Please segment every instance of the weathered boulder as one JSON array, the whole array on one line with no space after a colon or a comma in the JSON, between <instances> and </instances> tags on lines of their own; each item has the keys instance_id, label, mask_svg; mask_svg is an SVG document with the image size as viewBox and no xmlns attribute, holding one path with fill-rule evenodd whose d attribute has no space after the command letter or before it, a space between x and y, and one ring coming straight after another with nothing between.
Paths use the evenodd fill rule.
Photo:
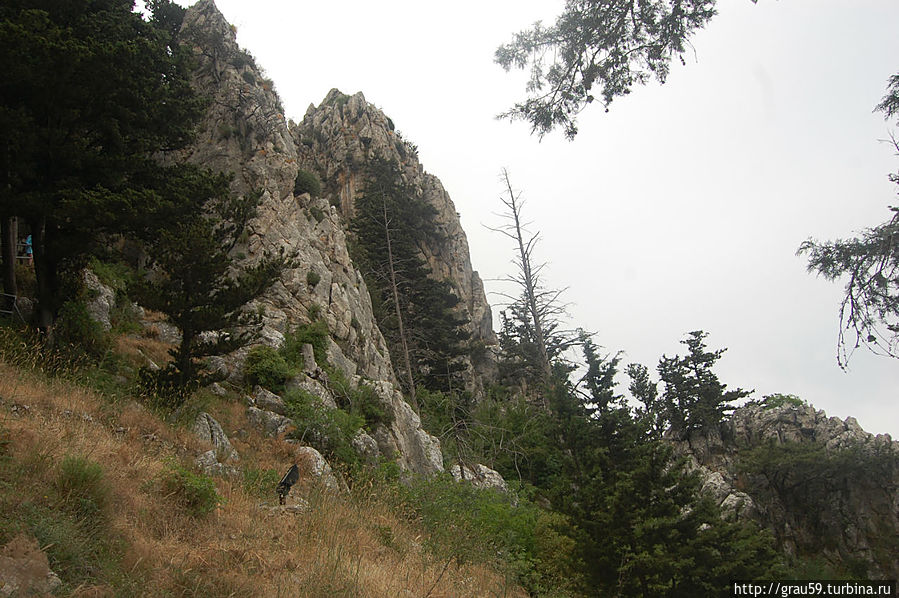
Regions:
<instances>
[{"instance_id":1,"label":"weathered boulder","mask_svg":"<svg viewBox=\"0 0 899 598\"><path fill-rule=\"evenodd\" d=\"M110 314L112 310L116 305L116 295L114 290L101 282L94 272L86 268L83 272L83 280L88 293L88 298L85 303L88 314L93 320L97 322L106 330L110 330L111 327Z\"/></svg>"},{"instance_id":2,"label":"weathered boulder","mask_svg":"<svg viewBox=\"0 0 899 598\"><path fill-rule=\"evenodd\" d=\"M301 473L305 477L311 477L320 481L328 490L341 491L341 485L334 473L331 467L321 454L314 447L304 446L298 446L294 452L295 460L300 469Z\"/></svg>"},{"instance_id":3,"label":"weathered boulder","mask_svg":"<svg viewBox=\"0 0 899 598\"><path fill-rule=\"evenodd\" d=\"M323 406L332 409L337 409L337 404L332 392L328 389L317 379L304 374L300 374L287 382L287 390L298 389L320 399Z\"/></svg>"},{"instance_id":4,"label":"weathered boulder","mask_svg":"<svg viewBox=\"0 0 899 598\"><path fill-rule=\"evenodd\" d=\"M61 580L50 568L47 556L39 547L37 540L23 534L16 536L0 549L0 596L10 597L21 596L48 596L61 585Z\"/></svg>"},{"instance_id":5,"label":"weathered boulder","mask_svg":"<svg viewBox=\"0 0 899 598\"><path fill-rule=\"evenodd\" d=\"M287 407L281 397L262 387L257 385L254 389L253 394L254 403L257 408L272 412L283 416L287 416Z\"/></svg>"},{"instance_id":6,"label":"weathered boulder","mask_svg":"<svg viewBox=\"0 0 899 598\"><path fill-rule=\"evenodd\" d=\"M239 474L239 470L232 465L220 461L216 451L211 449L202 453L195 459L195 463L204 474L212 476L231 477Z\"/></svg>"},{"instance_id":7,"label":"weathered boulder","mask_svg":"<svg viewBox=\"0 0 899 598\"><path fill-rule=\"evenodd\" d=\"M195 434L199 439L212 445L212 451L217 460L222 462L239 460L239 456L236 450L234 449L220 424L212 416L205 412L201 412L195 420L192 429Z\"/></svg>"},{"instance_id":8,"label":"weathered boulder","mask_svg":"<svg viewBox=\"0 0 899 598\"><path fill-rule=\"evenodd\" d=\"M377 441L363 430L359 430L350 442L356 452L365 463L373 465L377 463L380 453Z\"/></svg>"},{"instance_id":9,"label":"weathered boulder","mask_svg":"<svg viewBox=\"0 0 899 598\"><path fill-rule=\"evenodd\" d=\"M280 436L284 434L293 427L293 422L288 418L273 412L250 406L247 410L247 418L251 425L262 431L265 435L273 437Z\"/></svg>"},{"instance_id":10,"label":"weathered boulder","mask_svg":"<svg viewBox=\"0 0 899 598\"><path fill-rule=\"evenodd\" d=\"M379 426L375 431L375 439L382 455L395 457L402 468L411 472L425 475L443 471L443 461L439 440L422 429L419 417L403 398L401 394L391 383L380 381L372 385L384 405L392 411L393 419L389 427Z\"/></svg>"},{"instance_id":11,"label":"weathered boulder","mask_svg":"<svg viewBox=\"0 0 899 598\"><path fill-rule=\"evenodd\" d=\"M487 489L494 489L508 494L509 490L505 480L498 472L482 464L466 465L455 464L449 470L455 480L460 482L465 481L478 488Z\"/></svg>"}]
</instances>

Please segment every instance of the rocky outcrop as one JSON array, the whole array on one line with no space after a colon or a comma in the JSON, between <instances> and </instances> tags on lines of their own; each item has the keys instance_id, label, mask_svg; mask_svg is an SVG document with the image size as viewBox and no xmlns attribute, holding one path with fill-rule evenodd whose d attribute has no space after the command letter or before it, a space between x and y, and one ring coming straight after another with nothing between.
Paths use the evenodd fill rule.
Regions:
<instances>
[{"instance_id":1,"label":"rocky outcrop","mask_svg":"<svg viewBox=\"0 0 899 598\"><path fill-rule=\"evenodd\" d=\"M899 484L899 444L886 435L873 435L864 431L853 417L842 420L795 400L775 403L752 403L736 410L730 419L714 431L694 434L675 443L676 450L690 459L703 478L703 491L715 498L727 516L753 517L771 529L780 545L786 552L800 557L822 557L837 569L860 576L896 577L899 570Z\"/></svg>"},{"instance_id":2,"label":"rocky outcrop","mask_svg":"<svg viewBox=\"0 0 899 598\"><path fill-rule=\"evenodd\" d=\"M320 453L312 447L306 446L298 446L295 451L295 461L298 465L304 477L316 479L326 488L335 492L341 490L341 485L334 473L331 467Z\"/></svg>"},{"instance_id":3,"label":"rocky outcrop","mask_svg":"<svg viewBox=\"0 0 899 598\"><path fill-rule=\"evenodd\" d=\"M207 413L201 412L197 417L192 428L193 432L202 442L212 446L212 448L200 454L195 461L200 469L207 475L231 476L237 474L237 469L233 466L240 458L218 421Z\"/></svg>"},{"instance_id":4,"label":"rocky outcrop","mask_svg":"<svg viewBox=\"0 0 899 598\"><path fill-rule=\"evenodd\" d=\"M346 244L345 217L325 198L293 193L301 152L305 163L311 158L308 146L298 152L295 133L290 131L272 81L266 78L251 56L237 46L235 32L211 0L201 0L187 11L181 30L182 42L192 48L196 62L194 86L211 101L198 138L191 148L171 158L234 174L231 191L238 194L261 193L261 202L245 236L231 253L237 265L251 265L267 252L283 251L295 256L296 267L287 270L265 294L246 307L262 315L261 341L275 347L283 343L285 333L321 318L326 323L330 336L327 349L328 364L342 371L347 380L365 379L376 382L383 390L395 422L378 434L378 446L392 452L406 469L426 473L442 468L438 441L423 431L418 418L399 393L387 345L374 319L369 294L363 278L351 260ZM271 435L283 434L289 427L289 420L266 405L250 405L247 414L252 423ZM290 383L315 393L328 406L327 389L309 373ZM233 380L241 380L246 348L221 363ZM470 265L455 267L452 272L462 274L461 288L476 288ZM480 299L474 303L479 321L489 322L489 307ZM468 254L466 246L460 259L467 264Z\"/></svg>"},{"instance_id":5,"label":"rocky outcrop","mask_svg":"<svg viewBox=\"0 0 899 598\"><path fill-rule=\"evenodd\" d=\"M510 492L505 480L498 472L481 464L467 465L456 464L450 468L450 472L454 479L460 482L464 481L469 483L478 488L487 489L494 489L506 493Z\"/></svg>"},{"instance_id":6,"label":"rocky outcrop","mask_svg":"<svg viewBox=\"0 0 899 598\"><path fill-rule=\"evenodd\" d=\"M338 206L343 217L347 221L352 218L356 199L364 186L366 165L377 157L399 163L406 183L413 192L435 209L435 225L441 234L419 247L434 279L450 281L454 293L460 300L462 316L469 321L468 332L473 343L484 349L497 343L492 327L492 315L479 274L472 268L467 240L454 205L438 178L426 172L419 162L415 145L403 139L390 118L366 100L361 92L349 97L336 89L330 91L318 107L310 106L303 121L291 129L298 148L298 159L303 167L317 173L323 182L332 203ZM481 393L485 379L494 377L490 351L484 350L479 358L467 360L466 384L472 392Z\"/></svg>"}]
</instances>

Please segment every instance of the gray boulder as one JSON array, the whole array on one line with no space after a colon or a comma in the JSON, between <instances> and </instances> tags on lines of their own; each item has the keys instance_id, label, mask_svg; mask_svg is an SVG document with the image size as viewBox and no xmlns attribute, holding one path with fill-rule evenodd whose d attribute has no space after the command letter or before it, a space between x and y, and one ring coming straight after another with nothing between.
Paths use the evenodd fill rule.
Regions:
<instances>
[{"instance_id":1,"label":"gray boulder","mask_svg":"<svg viewBox=\"0 0 899 598\"><path fill-rule=\"evenodd\" d=\"M208 413L201 412L197 417L192 428L195 435L201 440L209 443L214 447L213 451L217 461L225 462L239 460L239 456L236 450L234 449L220 424Z\"/></svg>"},{"instance_id":2,"label":"gray boulder","mask_svg":"<svg viewBox=\"0 0 899 598\"><path fill-rule=\"evenodd\" d=\"M508 494L509 489L503 477L496 471L481 464L475 464L471 466L456 464L449 469L450 473L457 482L465 481L478 488L487 489L494 489Z\"/></svg>"},{"instance_id":3,"label":"gray boulder","mask_svg":"<svg viewBox=\"0 0 899 598\"><path fill-rule=\"evenodd\" d=\"M312 447L306 446L298 446L295 451L295 460L301 470L318 479L328 490L339 491L341 486L331 467L320 453Z\"/></svg>"},{"instance_id":4,"label":"gray boulder","mask_svg":"<svg viewBox=\"0 0 899 598\"><path fill-rule=\"evenodd\" d=\"M282 435L288 431L292 426L292 420L276 413L250 406L252 407L248 407L247 416L250 424L259 429L266 435L273 437Z\"/></svg>"},{"instance_id":5,"label":"gray boulder","mask_svg":"<svg viewBox=\"0 0 899 598\"><path fill-rule=\"evenodd\" d=\"M258 385L254 388L253 395L255 407L284 416L288 415L286 405L281 397Z\"/></svg>"}]
</instances>

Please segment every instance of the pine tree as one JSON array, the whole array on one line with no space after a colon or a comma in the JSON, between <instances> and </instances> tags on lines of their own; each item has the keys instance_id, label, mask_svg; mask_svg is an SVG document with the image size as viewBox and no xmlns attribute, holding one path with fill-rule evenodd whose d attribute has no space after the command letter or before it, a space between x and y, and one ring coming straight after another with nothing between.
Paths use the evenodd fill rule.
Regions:
<instances>
[{"instance_id":1,"label":"pine tree","mask_svg":"<svg viewBox=\"0 0 899 598\"><path fill-rule=\"evenodd\" d=\"M391 354L401 358L400 377L412 401L416 404L416 386L420 384L429 389L441 391L462 390L460 357L466 353L468 336L465 330L467 320L460 316L457 307L459 300L447 282L435 280L423 256L422 247L441 239L442 233L435 224L435 210L409 187L395 162L380 158L371 161L367 169L367 180L361 197L357 199L351 227L354 259L361 267L368 283L379 326L390 346Z\"/></svg>"},{"instance_id":2,"label":"pine tree","mask_svg":"<svg viewBox=\"0 0 899 598\"><path fill-rule=\"evenodd\" d=\"M183 10L167 0L152 2L156 15L166 12L166 27L157 18L149 22L133 10L131 0L9 0L0 6L0 118L0 151L3 157L0 217L21 216L32 235L37 286L39 327L50 329L59 305L65 300L59 273L79 270L94 241L107 232L122 232L122 217L127 212L144 210L156 197L140 189L135 179L140 172L160 167L153 159L156 153L184 146L203 107L190 88L187 54L179 48L173 32Z\"/></svg>"},{"instance_id":3,"label":"pine tree","mask_svg":"<svg viewBox=\"0 0 899 598\"><path fill-rule=\"evenodd\" d=\"M179 346L169 352L174 359L164 370L145 375L149 387L172 406L177 405L189 391L197 386L221 379L221 375L203 371L202 357L231 352L247 342L258 318L242 309L248 301L256 297L276 281L282 271L293 264L292 256L266 254L253 265L242 269L237 267L231 253L248 220L254 216L261 194L255 193L241 197L232 196L229 189L230 177L184 165L169 172L165 182L158 192L165 200L165 217L148 217L145 221L156 225L146 228L143 242L152 261L150 273L133 289L139 301L145 307L165 313L182 334Z\"/></svg>"}]
</instances>

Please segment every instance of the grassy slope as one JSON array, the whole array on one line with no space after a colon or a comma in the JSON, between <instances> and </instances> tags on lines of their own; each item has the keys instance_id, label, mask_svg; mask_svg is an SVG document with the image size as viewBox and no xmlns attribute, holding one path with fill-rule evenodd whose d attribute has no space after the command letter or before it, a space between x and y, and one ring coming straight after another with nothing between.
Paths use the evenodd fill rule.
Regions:
<instances>
[{"instance_id":1,"label":"grassy slope","mask_svg":"<svg viewBox=\"0 0 899 598\"><path fill-rule=\"evenodd\" d=\"M36 538L64 583L55 594L85 596L464 596L521 596L521 591L484 565L437 562L422 546L427 543L419 524L402 514L373 486L334 496L307 479L292 492L308 500L311 510L298 514L260 509L261 502L274 503L273 487L249 484L243 479L214 479L215 485L224 502L209 515L193 515L162 482L173 460L190 470L192 457L205 448L187 429L171 426L136 402L125 400L113 403L78 385L0 363L0 452L0 547L23 535ZM245 430L233 437L243 467L253 472L280 471L292 460L291 446L282 441L261 438L249 429L239 403L222 401L212 409L228 431Z\"/></svg>"}]
</instances>

